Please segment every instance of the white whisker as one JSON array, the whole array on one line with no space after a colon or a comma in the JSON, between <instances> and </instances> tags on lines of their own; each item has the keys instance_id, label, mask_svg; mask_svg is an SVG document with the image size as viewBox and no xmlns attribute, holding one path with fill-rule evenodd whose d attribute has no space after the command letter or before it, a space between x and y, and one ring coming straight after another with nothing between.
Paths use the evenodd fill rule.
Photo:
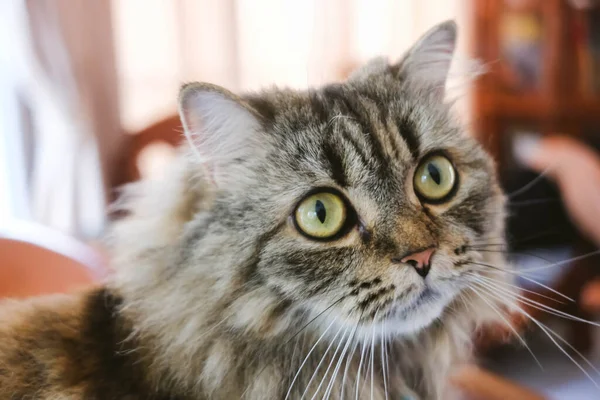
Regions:
<instances>
[{"instance_id":1,"label":"white whisker","mask_svg":"<svg viewBox=\"0 0 600 400\"><path fill-rule=\"evenodd\" d=\"M374 347L375 343L375 323L377 316L377 310L373 318L371 347L371 360L370 358L371 364L371 390L370 392L371 396L371 400L373 399L374 391L374 365L375 351Z\"/></svg>"},{"instance_id":2,"label":"white whisker","mask_svg":"<svg viewBox=\"0 0 600 400\"><path fill-rule=\"evenodd\" d=\"M346 336L348 333L349 328L346 328L343 335L340 338L339 343L335 351L332 356L329 364L319 384L312 397L311 396L311 400L314 400L319 392L328 375L331 368L332 367L335 360L336 356L341 348L344 341L348 339L349 336Z\"/></svg>"},{"instance_id":3,"label":"white whisker","mask_svg":"<svg viewBox=\"0 0 600 400\"><path fill-rule=\"evenodd\" d=\"M533 290L529 290L516 285L505 282L482 275L478 274L468 273L470 275L484 280L489 282L493 282L509 287L514 288L521 292L530 293L543 298L556 302L560 304L567 304L559 300L549 296L541 294Z\"/></svg>"},{"instance_id":4,"label":"white whisker","mask_svg":"<svg viewBox=\"0 0 600 400\"><path fill-rule=\"evenodd\" d=\"M539 282L535 280L530 277L524 276L515 271L509 270L504 269L499 267L488 264L476 262L471 262L471 264L478 265L494 269L496 273L506 273L510 274L515 275L521 278L550 291L572 302L576 302L573 299L550 287ZM495 272L481 269L480 270L488 272Z\"/></svg>"},{"instance_id":5,"label":"white whisker","mask_svg":"<svg viewBox=\"0 0 600 400\"><path fill-rule=\"evenodd\" d=\"M527 350L531 355L535 361L540 367L542 370L544 369L538 358L535 355L524 339L522 337L517 331L512 324L501 312L499 308L494 305L487 299L476 289L473 287L470 288L474 293L493 309L496 313L505 323L507 327L509 327L521 343Z\"/></svg>"},{"instance_id":6,"label":"white whisker","mask_svg":"<svg viewBox=\"0 0 600 400\"><path fill-rule=\"evenodd\" d=\"M302 369L308 360L310 356L315 349L319 343L327 333L336 321L337 317L332 320L332 321L318 339L309 351L307 355L304 359L299 368L293 379L287 392L286 395L285 399L288 399L289 397L294 384L298 377Z\"/></svg>"},{"instance_id":7,"label":"white whisker","mask_svg":"<svg viewBox=\"0 0 600 400\"><path fill-rule=\"evenodd\" d=\"M364 341L362 345L361 358L359 364L359 366L356 378L356 395L355 400L358 400L359 390L360 376L366 348Z\"/></svg>"},{"instance_id":8,"label":"white whisker","mask_svg":"<svg viewBox=\"0 0 600 400\"><path fill-rule=\"evenodd\" d=\"M312 382L326 357L329 351L335 342L338 336L344 328L344 326L342 325L330 342L323 354L313 373L311 377L306 385L304 392L303 392L300 400L302 400L306 394L309 389ZM318 391L318 387L316 391L317 392Z\"/></svg>"},{"instance_id":9,"label":"white whisker","mask_svg":"<svg viewBox=\"0 0 600 400\"><path fill-rule=\"evenodd\" d=\"M358 323L357 323L348 337L346 343L342 352L339 358L336 366L333 372L332 377L323 397L324 399L328 399L334 386L337 375L352 341L354 340L354 336L358 327Z\"/></svg>"},{"instance_id":10,"label":"white whisker","mask_svg":"<svg viewBox=\"0 0 600 400\"><path fill-rule=\"evenodd\" d=\"M520 307L516 309L521 313L526 316L543 331L546 335L557 347L557 348L577 366L596 387L600 389L600 387L597 382L593 379L586 369L579 363L558 343L554 337L558 338L562 342L572 350L589 366L598 374L600 375L599 371L595 368L591 362L556 332L546 326L528 313ZM497 295L490 293L492 295L498 300L503 301Z\"/></svg>"},{"instance_id":11,"label":"white whisker","mask_svg":"<svg viewBox=\"0 0 600 400\"><path fill-rule=\"evenodd\" d=\"M489 288L493 288L502 292L507 295L513 296L513 299L520 301L534 308L565 319L586 323L595 326L600 327L600 323L598 323L575 316L553 308L544 304L528 298L524 296L504 288L496 284L489 282L480 281L479 283Z\"/></svg>"},{"instance_id":12,"label":"white whisker","mask_svg":"<svg viewBox=\"0 0 600 400\"><path fill-rule=\"evenodd\" d=\"M382 373L384 388L385 399L387 400L388 398L388 389L387 384L386 367L385 363L386 357L386 353L385 346L386 342L385 333L385 321L383 321L381 325L381 363Z\"/></svg>"},{"instance_id":13,"label":"white whisker","mask_svg":"<svg viewBox=\"0 0 600 400\"><path fill-rule=\"evenodd\" d=\"M557 262L547 265L542 266L523 269L519 270L522 273L526 274L531 271L537 271L551 268L564 265L572 262L577 261L591 257L600 254L600 248L598 250L568 259Z\"/></svg>"},{"instance_id":14,"label":"white whisker","mask_svg":"<svg viewBox=\"0 0 600 400\"><path fill-rule=\"evenodd\" d=\"M354 357L355 352L358 347L359 341L357 340L354 345L349 357L346 361L346 364L342 381L342 386L340 395L340 399L342 400L344 397L345 388L345 384L347 373Z\"/></svg>"},{"instance_id":15,"label":"white whisker","mask_svg":"<svg viewBox=\"0 0 600 400\"><path fill-rule=\"evenodd\" d=\"M513 192L508 195L508 199L511 199L520 195L524 193L530 189L534 186L540 181L545 178L545 177L548 173L550 171L555 167L554 163L543 170L539 175L523 186L519 189Z\"/></svg>"}]
</instances>

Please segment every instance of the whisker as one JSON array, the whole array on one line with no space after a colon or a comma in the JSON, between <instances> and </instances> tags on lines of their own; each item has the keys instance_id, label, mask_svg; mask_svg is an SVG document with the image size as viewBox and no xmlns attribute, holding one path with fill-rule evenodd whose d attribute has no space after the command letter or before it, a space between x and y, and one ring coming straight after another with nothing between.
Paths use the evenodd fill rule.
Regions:
<instances>
[{"instance_id":1,"label":"whisker","mask_svg":"<svg viewBox=\"0 0 600 400\"><path fill-rule=\"evenodd\" d=\"M290 366L290 370L294 369L294 365L296 353L297 347L298 349L299 339L301 338L297 338L293 350L291 358ZM301 348L302 350L302 345ZM305 338L304 336L303 338Z\"/></svg>"},{"instance_id":2,"label":"whisker","mask_svg":"<svg viewBox=\"0 0 600 400\"><path fill-rule=\"evenodd\" d=\"M302 369L308 360L310 356L317 346L333 325L337 321L337 317L332 320L332 321L325 330L320 336L312 347L309 351L307 355L304 359L294 377L286 394L285 399L289 398L292 388L300 373Z\"/></svg>"},{"instance_id":3,"label":"whisker","mask_svg":"<svg viewBox=\"0 0 600 400\"><path fill-rule=\"evenodd\" d=\"M539 327L564 355L568 357L588 378L596 387L600 389L600 387L598 384L585 369L562 347L549 332L552 332L553 335L562 342L573 351L588 365L599 375L600 375L599 371L595 368L591 362L556 332L549 328L544 324L539 321L524 310L520 307L517 307L517 310L521 313L526 316ZM497 300L504 301L496 296L495 296Z\"/></svg>"},{"instance_id":4,"label":"whisker","mask_svg":"<svg viewBox=\"0 0 600 400\"><path fill-rule=\"evenodd\" d=\"M385 331L384 326L385 328L385 321L383 321L381 325L381 360L382 375L383 379L385 399L387 400L388 398L388 392L387 383L386 370L385 361L384 363L386 351L385 346L386 342Z\"/></svg>"},{"instance_id":5,"label":"whisker","mask_svg":"<svg viewBox=\"0 0 600 400\"><path fill-rule=\"evenodd\" d=\"M506 244L520 245L542 238L550 236L556 236L562 233L557 229L560 225L553 227L524 237L518 240L507 238L502 237L498 238L488 238L485 240L497 239L501 241L501 243L497 243L497 245L508 245ZM477 244L488 244L492 245L495 243L490 243L476 240L472 243Z\"/></svg>"},{"instance_id":6,"label":"whisker","mask_svg":"<svg viewBox=\"0 0 600 400\"><path fill-rule=\"evenodd\" d=\"M361 357L357 374L356 381L356 395L355 400L358 400L360 377L363 362L366 348L364 341L362 345Z\"/></svg>"},{"instance_id":7,"label":"whisker","mask_svg":"<svg viewBox=\"0 0 600 400\"><path fill-rule=\"evenodd\" d=\"M470 262L470 264L478 265L490 268L503 273L506 273L520 277L520 278L539 286L552 292L572 302L576 302L573 299L552 288L537 281L530 277L525 276L515 271L506 269L492 265L478 262Z\"/></svg>"},{"instance_id":8,"label":"whisker","mask_svg":"<svg viewBox=\"0 0 600 400\"><path fill-rule=\"evenodd\" d=\"M528 191L529 190L544 179L545 179L548 172L553 168L555 168L553 164L542 171L538 176L531 180L531 181L520 188L509 194L507 196L508 199L512 199Z\"/></svg>"},{"instance_id":9,"label":"whisker","mask_svg":"<svg viewBox=\"0 0 600 400\"><path fill-rule=\"evenodd\" d=\"M348 350L353 340L358 327L358 322L353 329L350 335L346 341L346 344L339 358L336 366L333 372L332 377L323 397L324 399L328 399L330 396L334 386L335 380Z\"/></svg>"},{"instance_id":10,"label":"whisker","mask_svg":"<svg viewBox=\"0 0 600 400\"><path fill-rule=\"evenodd\" d=\"M560 199L558 198L543 198L539 199L536 199L526 200L514 202L509 202L508 204L509 206L520 207L524 207L534 205L543 204L560 201Z\"/></svg>"},{"instance_id":11,"label":"whisker","mask_svg":"<svg viewBox=\"0 0 600 400\"><path fill-rule=\"evenodd\" d=\"M334 353L331 358L329 365L326 370L319 384L312 397L311 396L311 400L314 400L319 392L326 379L338 353L342 346L342 345L346 339L346 342L349 336L346 336L348 333L349 328L346 328L343 335L340 338L339 343Z\"/></svg>"},{"instance_id":12,"label":"whisker","mask_svg":"<svg viewBox=\"0 0 600 400\"><path fill-rule=\"evenodd\" d=\"M336 305L346 298L345 294L344 296L342 296L337 300L321 312L316 316L310 320L305 324L289 339L285 342L283 343L282 347L286 345L298 335L306 328L318 318L326 312L330 310Z\"/></svg>"},{"instance_id":13,"label":"whisker","mask_svg":"<svg viewBox=\"0 0 600 400\"><path fill-rule=\"evenodd\" d=\"M505 282L500 281L489 277L478 274L468 273L469 275L474 276L478 278L483 279L486 281L493 282L513 288L517 289L518 291L523 292L530 293L543 298L556 302L560 304L567 304L559 300L550 296L544 295L533 290L529 290L516 285Z\"/></svg>"},{"instance_id":14,"label":"whisker","mask_svg":"<svg viewBox=\"0 0 600 400\"><path fill-rule=\"evenodd\" d=\"M330 305L305 324L287 340L279 347L280 349L284 347L288 344L300 334L311 324L315 321L321 316L332 309L336 305L347 297L344 295ZM260 376L267 366L266 364L257 374L256 377ZM249 384L240 397L241 400L245 395L250 386ZM295 376L294 380L297 378ZM291 391L291 385L290 388ZM287 394L286 397L287 400Z\"/></svg>"},{"instance_id":15,"label":"whisker","mask_svg":"<svg viewBox=\"0 0 600 400\"><path fill-rule=\"evenodd\" d=\"M547 262L552 262L549 260L541 256L527 252L519 251L499 250L486 248L486 249L479 248L474 246L467 246L467 248L480 252L496 253L521 255L530 257L540 259Z\"/></svg>"},{"instance_id":16,"label":"whisker","mask_svg":"<svg viewBox=\"0 0 600 400\"><path fill-rule=\"evenodd\" d=\"M372 332L371 349L371 393L371 399L373 399L374 389L374 368L375 348L374 349L375 342L375 322L377 317L377 313L378 311L377 309L373 318Z\"/></svg>"},{"instance_id":17,"label":"whisker","mask_svg":"<svg viewBox=\"0 0 600 400\"><path fill-rule=\"evenodd\" d=\"M494 289L498 290L507 295L511 295L514 299L522 302L534 308L565 319L576 321L599 327L600 327L600 323L598 323L574 316L559 310L557 310L544 304L528 298L519 294L510 291L497 285L480 281L479 283L485 286L489 289Z\"/></svg>"},{"instance_id":18,"label":"whisker","mask_svg":"<svg viewBox=\"0 0 600 400\"><path fill-rule=\"evenodd\" d=\"M487 299L476 289L473 286L469 289L473 290L476 295L495 311L496 314L500 317L516 336L520 342L527 350L542 370L544 369L541 363L521 335L517 331L514 327L512 323L507 319L505 315L502 314L499 308L494 305Z\"/></svg>"},{"instance_id":19,"label":"whisker","mask_svg":"<svg viewBox=\"0 0 600 400\"><path fill-rule=\"evenodd\" d=\"M577 261L591 257L600 254L600 249L578 256L565 260L548 265L537 267L528 268L520 270L520 272L527 273L531 271L537 271L547 269Z\"/></svg>"},{"instance_id":20,"label":"whisker","mask_svg":"<svg viewBox=\"0 0 600 400\"><path fill-rule=\"evenodd\" d=\"M306 386L304 391L301 396L301 400L303 399L309 389L312 382L326 357L329 351L335 342L338 336L344 328L344 326L342 325L330 342L322 356ZM318 392L319 388L317 388L315 392L315 394Z\"/></svg>"},{"instance_id":21,"label":"whisker","mask_svg":"<svg viewBox=\"0 0 600 400\"><path fill-rule=\"evenodd\" d=\"M358 346L360 342L356 340L351 353L349 357L346 361L346 365L344 371L344 375L343 375L341 391L340 395L340 399L343 399L344 397L345 388L345 384L347 373L354 357L354 355Z\"/></svg>"}]
</instances>

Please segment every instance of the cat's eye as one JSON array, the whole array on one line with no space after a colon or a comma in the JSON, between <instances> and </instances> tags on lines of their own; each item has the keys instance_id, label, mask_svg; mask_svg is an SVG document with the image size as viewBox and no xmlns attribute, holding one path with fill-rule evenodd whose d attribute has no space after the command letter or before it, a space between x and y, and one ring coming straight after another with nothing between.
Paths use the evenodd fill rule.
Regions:
<instances>
[{"instance_id":1,"label":"cat's eye","mask_svg":"<svg viewBox=\"0 0 600 400\"><path fill-rule=\"evenodd\" d=\"M345 225L348 212L346 204L340 196L334 193L323 191L309 195L301 201L297 207L294 214L294 219L297 229L307 236L316 239L324 240L333 238L341 232Z\"/></svg>"},{"instance_id":2,"label":"cat's eye","mask_svg":"<svg viewBox=\"0 0 600 400\"><path fill-rule=\"evenodd\" d=\"M452 164L448 158L439 154L435 154L424 159L417 169L414 178L414 187L417 194L422 200L432 202L439 202L445 200L453 191L457 182L456 172Z\"/></svg>"}]
</instances>

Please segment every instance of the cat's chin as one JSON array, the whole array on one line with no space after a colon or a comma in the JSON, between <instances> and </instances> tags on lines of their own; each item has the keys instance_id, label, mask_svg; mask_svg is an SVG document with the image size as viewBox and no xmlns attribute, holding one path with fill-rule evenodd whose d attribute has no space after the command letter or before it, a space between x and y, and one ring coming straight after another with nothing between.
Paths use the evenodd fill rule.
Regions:
<instances>
[{"instance_id":1,"label":"cat's chin","mask_svg":"<svg viewBox=\"0 0 600 400\"><path fill-rule=\"evenodd\" d=\"M369 343L382 337L388 338L399 337L412 337L427 329L437 320L441 318L446 308L456 296L456 291L450 290L441 292L426 288L407 303L393 305L384 318L377 318L377 322L360 324L357 328L355 321L339 319L335 321L327 320L323 322L323 328L329 330L325 334L331 339L337 339L340 332L357 330L353 334L360 342Z\"/></svg>"},{"instance_id":2,"label":"cat's chin","mask_svg":"<svg viewBox=\"0 0 600 400\"><path fill-rule=\"evenodd\" d=\"M418 333L430 326L436 320L441 317L445 309L455 296L455 294L446 292L443 293L426 288L408 304L397 306L389 312L386 319L378 324L383 326L383 330L389 335L410 336Z\"/></svg>"}]
</instances>

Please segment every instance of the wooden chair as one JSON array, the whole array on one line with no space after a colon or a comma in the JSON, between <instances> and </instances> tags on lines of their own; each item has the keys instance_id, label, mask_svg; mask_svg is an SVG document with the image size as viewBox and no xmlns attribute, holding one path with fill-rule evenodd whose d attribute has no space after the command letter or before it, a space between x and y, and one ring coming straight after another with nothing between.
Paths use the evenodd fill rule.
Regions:
<instances>
[{"instance_id":1,"label":"wooden chair","mask_svg":"<svg viewBox=\"0 0 600 400\"><path fill-rule=\"evenodd\" d=\"M113 180L116 187L127 183L134 182L142 178L142 172L140 169L140 155L150 146L157 143L166 144L174 148L178 146L183 139L183 128L179 116L175 114L160 120L137 132L128 134L128 138L126 142L122 160L123 167L120 175Z\"/></svg>"}]
</instances>

